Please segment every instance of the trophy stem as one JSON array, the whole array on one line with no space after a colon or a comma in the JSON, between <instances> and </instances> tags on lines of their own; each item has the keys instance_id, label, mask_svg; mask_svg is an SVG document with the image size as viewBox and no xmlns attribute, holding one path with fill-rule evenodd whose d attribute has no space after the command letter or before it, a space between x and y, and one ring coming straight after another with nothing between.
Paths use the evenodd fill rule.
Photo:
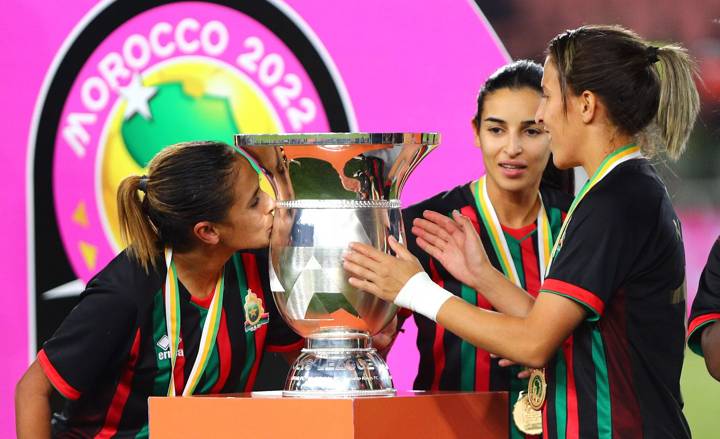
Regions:
<instances>
[{"instance_id":1,"label":"trophy stem","mask_svg":"<svg viewBox=\"0 0 720 439\"><path fill-rule=\"evenodd\" d=\"M386 363L372 346L369 333L362 331L339 327L337 328L326 328L309 336L306 341L306 345L301 354L291 367L282 396L297 397L349 397L372 396L390 396L396 393Z\"/></svg>"}]
</instances>

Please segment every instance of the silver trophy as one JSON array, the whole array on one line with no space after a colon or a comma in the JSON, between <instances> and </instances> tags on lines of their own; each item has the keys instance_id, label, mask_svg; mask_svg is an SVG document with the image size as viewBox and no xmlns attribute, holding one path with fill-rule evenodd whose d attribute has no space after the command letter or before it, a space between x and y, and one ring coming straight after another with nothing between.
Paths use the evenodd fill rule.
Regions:
<instances>
[{"instance_id":1,"label":"silver trophy","mask_svg":"<svg viewBox=\"0 0 720 439\"><path fill-rule=\"evenodd\" d=\"M323 397L393 395L395 391L387 365L372 346L371 337L384 329L396 314L396 306L350 285L341 262L350 242L363 242L390 254L387 238L393 235L400 243L405 241L400 209L400 193L409 175L418 164L439 142L439 135L431 133L323 133L308 134L235 135L235 144L255 160L266 176L276 196L276 204L270 250L270 282L274 299L283 317L296 332L306 338L306 346L289 371L283 395Z\"/></svg>"}]
</instances>

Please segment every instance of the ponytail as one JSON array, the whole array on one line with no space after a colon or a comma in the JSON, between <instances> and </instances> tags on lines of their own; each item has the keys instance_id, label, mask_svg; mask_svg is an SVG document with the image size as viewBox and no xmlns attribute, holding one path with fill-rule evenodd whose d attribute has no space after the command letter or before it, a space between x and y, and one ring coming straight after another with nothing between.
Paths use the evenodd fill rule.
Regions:
<instances>
[{"instance_id":1,"label":"ponytail","mask_svg":"<svg viewBox=\"0 0 720 439\"><path fill-rule=\"evenodd\" d=\"M685 49L677 45L668 45L658 48L657 53L658 62L654 64L658 74L660 86L660 97L656 120L660 133L666 147L666 155L676 161L684 151L695 121L699 112L700 104L698 92L694 80L697 75L696 67Z\"/></svg>"},{"instance_id":2,"label":"ponytail","mask_svg":"<svg viewBox=\"0 0 720 439\"><path fill-rule=\"evenodd\" d=\"M136 258L148 273L150 265L155 269L159 252L158 242L160 237L142 205L147 201L141 200L139 192L147 185L147 177L129 176L120 183L117 194L117 202L121 237L124 243L128 245L129 254Z\"/></svg>"},{"instance_id":3,"label":"ponytail","mask_svg":"<svg viewBox=\"0 0 720 439\"><path fill-rule=\"evenodd\" d=\"M699 96L695 83L696 69L686 49L674 44L658 47L649 44L634 32L617 25L587 25L560 34L551 40L547 52L551 60L556 64L564 104L568 93L575 95L585 90L591 91L599 96L607 109L609 120L623 133L633 136L639 140L645 156L652 156L657 152L662 152L675 161L683 152L699 111Z\"/></svg>"},{"instance_id":4,"label":"ponytail","mask_svg":"<svg viewBox=\"0 0 720 439\"><path fill-rule=\"evenodd\" d=\"M244 159L225 143L197 141L174 144L163 149L148 163L148 176L129 176L122 181L117 192L117 200L121 237L128 246L129 255L135 258L148 273L150 267L157 269L158 257L166 245L176 251L185 251L195 246L197 242L192 233L194 225L201 221L223 222L235 200L236 183L240 170L236 163Z\"/></svg>"}]
</instances>

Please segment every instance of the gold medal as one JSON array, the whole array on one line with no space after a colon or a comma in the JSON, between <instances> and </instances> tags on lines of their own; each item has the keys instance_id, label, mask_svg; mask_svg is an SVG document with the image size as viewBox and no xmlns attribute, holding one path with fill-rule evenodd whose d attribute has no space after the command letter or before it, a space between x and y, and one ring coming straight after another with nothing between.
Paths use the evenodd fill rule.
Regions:
<instances>
[{"instance_id":1,"label":"gold medal","mask_svg":"<svg viewBox=\"0 0 720 439\"><path fill-rule=\"evenodd\" d=\"M547 386L543 369L533 369L529 378L528 382L527 403L533 410L540 411L545 403Z\"/></svg>"},{"instance_id":2,"label":"gold medal","mask_svg":"<svg viewBox=\"0 0 720 439\"><path fill-rule=\"evenodd\" d=\"M530 435L538 435L542 434L542 412L532 408L529 402L528 395L521 391L518 399L513 408L513 419L518 429L523 433Z\"/></svg>"}]
</instances>

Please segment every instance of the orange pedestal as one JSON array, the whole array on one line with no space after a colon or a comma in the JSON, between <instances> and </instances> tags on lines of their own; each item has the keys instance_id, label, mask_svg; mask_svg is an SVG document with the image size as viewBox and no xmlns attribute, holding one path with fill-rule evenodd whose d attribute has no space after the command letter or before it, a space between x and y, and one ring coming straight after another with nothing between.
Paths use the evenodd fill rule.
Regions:
<instances>
[{"instance_id":1,"label":"orange pedestal","mask_svg":"<svg viewBox=\"0 0 720 439\"><path fill-rule=\"evenodd\" d=\"M378 439L383 438L397 439L430 437L435 439L476 437L481 438L508 438L508 397L506 392L455 392L421 393L403 392L394 397L378 397L335 399L317 399L283 398L276 392L262 392L254 395L247 394L169 398L165 397L151 397L149 401L149 421L150 437L154 439L175 438L233 438L242 437L282 439L287 438L315 439L328 438Z\"/></svg>"}]
</instances>

